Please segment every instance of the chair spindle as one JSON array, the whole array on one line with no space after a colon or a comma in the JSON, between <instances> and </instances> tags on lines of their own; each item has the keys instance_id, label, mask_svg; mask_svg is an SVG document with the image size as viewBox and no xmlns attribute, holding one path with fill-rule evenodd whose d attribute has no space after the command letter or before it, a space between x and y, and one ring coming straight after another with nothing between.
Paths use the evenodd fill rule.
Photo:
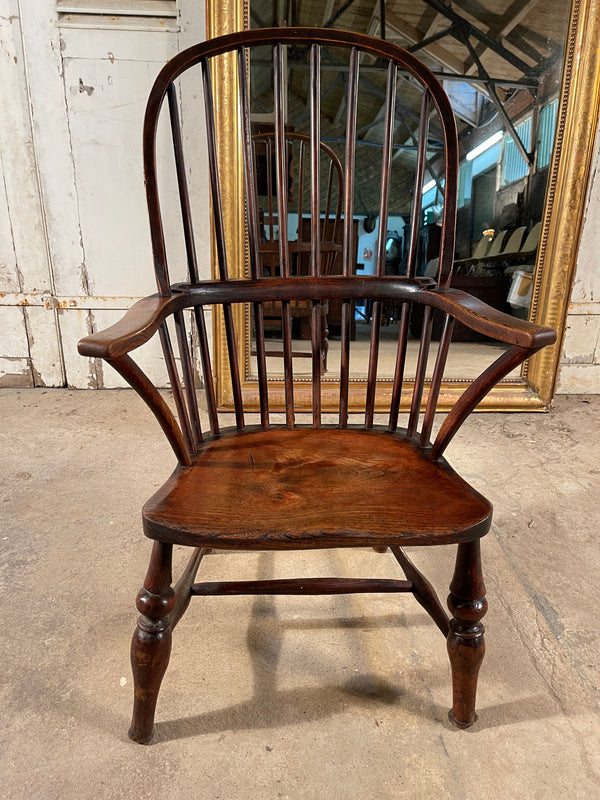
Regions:
<instances>
[{"instance_id":1,"label":"chair spindle","mask_svg":"<svg viewBox=\"0 0 600 800\"><path fill-rule=\"evenodd\" d=\"M210 63L207 58L201 59L208 144L210 182L217 255L220 280L228 280L227 256L218 164L213 91ZM245 429L244 417L235 332L231 304L223 304L223 313L235 407L236 425L239 430Z\"/></svg>"},{"instance_id":2,"label":"chair spindle","mask_svg":"<svg viewBox=\"0 0 600 800\"><path fill-rule=\"evenodd\" d=\"M277 206L279 234L279 250L281 277L290 278L290 255L288 233L288 202L287 144L285 136L285 96L286 82L284 72L283 48L281 44L277 44L274 49L273 60L274 78L275 136ZM289 300L282 300L282 320L286 421L289 428L294 426L293 374L292 318Z\"/></svg>"},{"instance_id":3,"label":"chair spindle","mask_svg":"<svg viewBox=\"0 0 600 800\"><path fill-rule=\"evenodd\" d=\"M459 155L456 134L456 123L453 115L449 113L444 115L443 125L446 148L445 157L444 210L443 214L438 275L438 285L442 288L449 288L451 283L453 271L455 250L456 228L454 221L456 217L458 194Z\"/></svg>"},{"instance_id":4,"label":"chair spindle","mask_svg":"<svg viewBox=\"0 0 600 800\"><path fill-rule=\"evenodd\" d=\"M388 427L390 431L396 431L397 427L404 375L407 350L408 332L411 307L411 303L402 303L395 365Z\"/></svg>"},{"instance_id":5,"label":"chair spindle","mask_svg":"<svg viewBox=\"0 0 600 800\"><path fill-rule=\"evenodd\" d=\"M275 241L274 228L274 213L272 188L273 184L272 167L272 160L273 156L272 149L272 144L269 138L266 143L267 186L267 202L268 224L268 231L269 229L268 240L271 242Z\"/></svg>"},{"instance_id":6,"label":"chair spindle","mask_svg":"<svg viewBox=\"0 0 600 800\"><path fill-rule=\"evenodd\" d=\"M243 430L245 426L241 386L237 348L232 306L229 304L223 304L223 311L230 370L234 400L234 405L236 421L236 425L239 430Z\"/></svg>"},{"instance_id":7,"label":"chair spindle","mask_svg":"<svg viewBox=\"0 0 600 800\"><path fill-rule=\"evenodd\" d=\"M305 163L305 144L304 140L299 141L298 154L298 183L297 194L298 198L297 203L297 212L298 222L297 239L299 243L303 240L303 232L302 228L303 210L304 181Z\"/></svg>"},{"instance_id":8,"label":"chair spindle","mask_svg":"<svg viewBox=\"0 0 600 800\"><path fill-rule=\"evenodd\" d=\"M412 398L407 431L408 438L415 438L418 423L426 373L431 337L433 317L431 306L425 305L424 310L421 336Z\"/></svg>"},{"instance_id":9,"label":"chair spindle","mask_svg":"<svg viewBox=\"0 0 600 800\"><path fill-rule=\"evenodd\" d=\"M316 278L321 272L321 238L319 228L320 222L320 141L321 137L320 126L320 47L316 44L312 44L310 54L310 143L311 185L311 240L310 271L311 277ZM322 340L321 331L322 319L320 302L316 301L312 303L311 316L312 378L312 407L313 427L318 428L321 423L321 398ZM328 188L327 210L329 209L331 186L331 179ZM327 225L328 217L327 212L322 225ZM333 163L329 169L333 170Z\"/></svg>"},{"instance_id":10,"label":"chair spindle","mask_svg":"<svg viewBox=\"0 0 600 800\"><path fill-rule=\"evenodd\" d=\"M247 215L250 270L251 278L256 279L262 276L259 248L260 236L260 227L256 165L256 149L253 145L250 117L248 82L249 74L246 48L238 48L239 98L240 117L242 126L244 170ZM256 346L261 424L264 428L269 426L268 394L263 304L256 301L253 306L256 337Z\"/></svg>"},{"instance_id":11,"label":"chair spindle","mask_svg":"<svg viewBox=\"0 0 600 800\"><path fill-rule=\"evenodd\" d=\"M429 388L429 393L421 430L420 441L420 447L427 447L429 443L438 401L443 376L446 362L451 342L454 323L454 318L447 314L445 316L442 335L440 339L437 356Z\"/></svg>"},{"instance_id":12,"label":"chair spindle","mask_svg":"<svg viewBox=\"0 0 600 800\"><path fill-rule=\"evenodd\" d=\"M372 305L371 328L368 369L367 376L367 384L365 408L365 426L370 429L373 425L378 362L382 309L382 304L380 300L375 300Z\"/></svg>"},{"instance_id":13,"label":"chair spindle","mask_svg":"<svg viewBox=\"0 0 600 800\"><path fill-rule=\"evenodd\" d=\"M384 134L383 139L382 166L379 227L377 246L377 273L380 277L385 274L385 251L389 210L389 200L394 133L395 107L396 101L397 68L394 62L390 60L388 67L386 90Z\"/></svg>"},{"instance_id":14,"label":"chair spindle","mask_svg":"<svg viewBox=\"0 0 600 800\"><path fill-rule=\"evenodd\" d=\"M188 453L194 452L193 439L190 423L187 413L183 397L180 380L173 352L170 336L166 322L163 322L159 329L159 334L170 384L172 389L175 406L181 429Z\"/></svg>"},{"instance_id":15,"label":"chair spindle","mask_svg":"<svg viewBox=\"0 0 600 800\"><path fill-rule=\"evenodd\" d=\"M253 147L250 116L248 80L249 76L246 48L238 48L239 101L239 110L242 129L244 168L247 220L249 231L248 243L249 249L250 273L252 278L256 279L260 277L260 257L258 245L260 241L260 225L257 195L257 179L255 165L255 148Z\"/></svg>"},{"instance_id":16,"label":"chair spindle","mask_svg":"<svg viewBox=\"0 0 600 800\"><path fill-rule=\"evenodd\" d=\"M185 245L188 265L188 270L191 282L195 283L199 280L191 211L187 179L185 169L178 104L177 93L174 85L171 81L167 90L169 113L172 137L181 210Z\"/></svg>"},{"instance_id":17,"label":"chair spindle","mask_svg":"<svg viewBox=\"0 0 600 800\"><path fill-rule=\"evenodd\" d=\"M217 410L214 382L212 371L210 351L208 340L204 311L203 306L194 306L194 316L199 343L200 356L204 383L210 429L213 435L218 435L220 429Z\"/></svg>"},{"instance_id":18,"label":"chair spindle","mask_svg":"<svg viewBox=\"0 0 600 800\"><path fill-rule=\"evenodd\" d=\"M394 131L395 106L397 70L395 63L390 60L388 67L386 89L384 134L383 139L379 227L377 243L376 274L380 277L385 274L385 253L389 207L390 176ZM365 426L371 428L373 424L379 350L382 306L381 301L375 301L373 307L371 337L367 384L367 393L365 415Z\"/></svg>"},{"instance_id":19,"label":"chair spindle","mask_svg":"<svg viewBox=\"0 0 600 800\"><path fill-rule=\"evenodd\" d=\"M330 163L329 167L328 184L323 224L327 226L331 216L331 208L333 188L333 182L334 164ZM338 221L336 217L334 220L334 227L332 231L331 241L337 241L337 229ZM338 186L338 205L342 200L339 189L342 188ZM326 274L326 270L321 269L320 274Z\"/></svg>"},{"instance_id":20,"label":"chair spindle","mask_svg":"<svg viewBox=\"0 0 600 800\"><path fill-rule=\"evenodd\" d=\"M359 50L355 47L351 49L347 89L347 113L344 182L345 192L344 205L343 252L343 275L348 276L352 275L353 259L353 232L355 157L356 139L356 122L358 91L359 67ZM340 427L346 427L348 419L350 316L352 306L348 300L344 299L342 303L340 381L339 420Z\"/></svg>"},{"instance_id":21,"label":"chair spindle","mask_svg":"<svg viewBox=\"0 0 600 800\"><path fill-rule=\"evenodd\" d=\"M208 144L209 174L218 265L220 280L228 280L227 258L219 173L217 148L216 143L216 131L212 82L210 62L205 58L201 60L203 84L205 112Z\"/></svg>"},{"instance_id":22,"label":"chair spindle","mask_svg":"<svg viewBox=\"0 0 600 800\"><path fill-rule=\"evenodd\" d=\"M421 221L422 192L425 169L429 128L430 95L428 91L425 91L422 98L420 117L417 156L412 205L409 246L406 273L406 277L413 278L416 272L419 237Z\"/></svg>"},{"instance_id":23,"label":"chair spindle","mask_svg":"<svg viewBox=\"0 0 600 800\"><path fill-rule=\"evenodd\" d=\"M180 356L188 415L189 416L191 432L194 451L203 440L195 387L193 366L190 353L183 311L179 311L174 313L174 318Z\"/></svg>"}]
</instances>

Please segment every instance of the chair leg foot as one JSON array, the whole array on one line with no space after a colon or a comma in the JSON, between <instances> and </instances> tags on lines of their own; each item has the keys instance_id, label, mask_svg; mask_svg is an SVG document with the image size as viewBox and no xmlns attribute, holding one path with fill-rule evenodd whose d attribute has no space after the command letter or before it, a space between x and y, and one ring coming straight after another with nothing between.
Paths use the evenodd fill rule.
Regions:
<instances>
[{"instance_id":1,"label":"chair leg foot","mask_svg":"<svg viewBox=\"0 0 600 800\"><path fill-rule=\"evenodd\" d=\"M471 722L459 722L454 716L453 710L451 708L448 712L448 718L451 724L455 727L462 729L466 729L470 727L477 721L478 717L475 712L474 717Z\"/></svg>"},{"instance_id":2,"label":"chair leg foot","mask_svg":"<svg viewBox=\"0 0 600 800\"><path fill-rule=\"evenodd\" d=\"M455 570L448 599L448 605L453 617L450 622L447 644L452 673L453 693L453 706L448 718L456 727L467 728L477 720L475 709L478 674L485 652L484 627L481 621L487 610L487 602L485 598L485 586L482 577L479 540L459 545L457 554Z\"/></svg>"},{"instance_id":3,"label":"chair leg foot","mask_svg":"<svg viewBox=\"0 0 600 800\"><path fill-rule=\"evenodd\" d=\"M175 597L171 585L171 565L172 545L166 545L155 541L152 557L145 582L137 597L137 607L140 612L138 623L132 639L131 658L134 686L134 705L129 737L134 741L141 744L149 744L153 737L155 709L161 684L169 662L172 636L169 616L175 605Z\"/></svg>"}]
</instances>

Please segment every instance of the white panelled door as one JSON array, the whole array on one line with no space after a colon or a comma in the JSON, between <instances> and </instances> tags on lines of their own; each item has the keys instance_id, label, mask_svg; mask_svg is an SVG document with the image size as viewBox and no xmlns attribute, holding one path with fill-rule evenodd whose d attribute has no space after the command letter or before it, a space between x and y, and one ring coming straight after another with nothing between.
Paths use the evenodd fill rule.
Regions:
<instances>
[{"instance_id":1,"label":"white panelled door","mask_svg":"<svg viewBox=\"0 0 600 800\"><path fill-rule=\"evenodd\" d=\"M76 343L81 336L111 324L140 297L155 290L144 194L141 157L141 135L145 101L153 81L164 62L187 44L204 38L204 2L165 0L0 0L2 114L0 125L0 385L106 388L123 385L115 372L77 354ZM161 382L161 358L150 344L142 352L141 362L153 380ZM164 174L166 192L175 191L173 174ZM208 225L201 221L200 234L208 237ZM185 126L186 109L183 103L182 119Z\"/></svg>"}]
</instances>

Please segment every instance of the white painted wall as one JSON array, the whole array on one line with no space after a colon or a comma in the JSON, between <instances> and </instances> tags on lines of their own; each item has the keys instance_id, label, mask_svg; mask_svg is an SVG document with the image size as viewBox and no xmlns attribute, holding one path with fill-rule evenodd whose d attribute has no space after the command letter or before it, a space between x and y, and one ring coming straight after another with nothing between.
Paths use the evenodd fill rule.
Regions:
<instances>
[{"instance_id":1,"label":"white painted wall","mask_svg":"<svg viewBox=\"0 0 600 800\"><path fill-rule=\"evenodd\" d=\"M38 306L26 307L18 305L25 293L50 294L53 289L52 274L49 257L45 219L42 206L38 171L28 98L28 88L20 12L18 0L0 0L0 91L2 95L0 125L0 291L10 296L0 304L0 385L29 386L35 384L62 385L64 377L56 315L53 310L46 311L41 299Z\"/></svg>"},{"instance_id":2,"label":"white painted wall","mask_svg":"<svg viewBox=\"0 0 600 800\"><path fill-rule=\"evenodd\" d=\"M80 336L111 324L140 297L155 291L141 163L141 132L147 94L161 66L178 51L205 36L204 3L180 0L180 20L138 21L133 24L105 17L91 22L74 16L64 24L59 22L54 0L0 0L0 84L3 96L0 137L0 385L102 387L122 385L121 379L108 367L79 356L75 347ZM177 214L164 213L167 240L178 243L170 253L175 265L173 279L184 278L184 252ZM152 379L162 383L165 376L157 344L143 348L141 362ZM196 205L196 233L209 253L209 226L206 202ZM159 178L167 200L176 198L175 177L169 166L170 149L164 140L166 169ZM181 114L184 132L198 128L184 95ZM192 200L206 196L206 179L199 165ZM166 207L176 209L178 202L168 203Z\"/></svg>"},{"instance_id":3,"label":"white painted wall","mask_svg":"<svg viewBox=\"0 0 600 800\"><path fill-rule=\"evenodd\" d=\"M568 315L557 387L558 393L600 393L600 171L600 131L596 141L596 153L591 178L585 217L578 256L577 267Z\"/></svg>"}]
</instances>

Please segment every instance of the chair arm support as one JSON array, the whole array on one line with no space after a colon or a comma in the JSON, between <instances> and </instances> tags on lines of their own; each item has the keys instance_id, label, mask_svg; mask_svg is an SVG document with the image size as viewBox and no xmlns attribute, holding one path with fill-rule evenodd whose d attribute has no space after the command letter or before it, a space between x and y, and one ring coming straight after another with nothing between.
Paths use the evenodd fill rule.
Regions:
<instances>
[{"instance_id":1,"label":"chair arm support","mask_svg":"<svg viewBox=\"0 0 600 800\"><path fill-rule=\"evenodd\" d=\"M81 355L96 358L115 359L137 348L149 340L158 329L160 325L169 314L176 310L181 303L181 295L175 295L164 297L157 294L142 299L135 303L117 323L102 331L92 334L81 339L78 344L78 351Z\"/></svg>"},{"instance_id":2,"label":"chair arm support","mask_svg":"<svg viewBox=\"0 0 600 800\"><path fill-rule=\"evenodd\" d=\"M440 289L427 292L431 297L431 305L446 311L466 326L482 334L506 343L529 349L537 349L553 344L556 340L556 332L553 328L525 321L498 310L467 293L453 289Z\"/></svg>"},{"instance_id":3,"label":"chair arm support","mask_svg":"<svg viewBox=\"0 0 600 800\"><path fill-rule=\"evenodd\" d=\"M188 444L175 417L152 382L131 358L128 353L150 340L167 317L182 305L181 295L167 296L153 295L136 302L118 322L106 329L81 339L78 344L78 352L84 356L103 359L114 368L141 397L151 410L164 432L180 464L187 465L191 463Z\"/></svg>"}]
</instances>

